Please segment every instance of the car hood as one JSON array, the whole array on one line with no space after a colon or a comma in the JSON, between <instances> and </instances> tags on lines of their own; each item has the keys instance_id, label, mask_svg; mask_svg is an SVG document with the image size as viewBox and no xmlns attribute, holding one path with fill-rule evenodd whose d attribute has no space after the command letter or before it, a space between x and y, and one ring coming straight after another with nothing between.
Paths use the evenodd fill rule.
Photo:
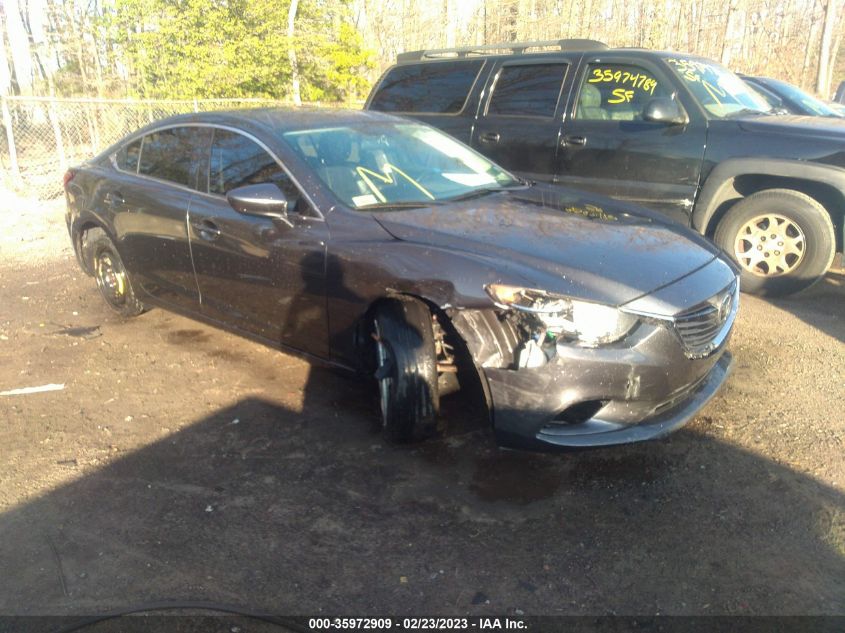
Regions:
<instances>
[{"instance_id":1,"label":"car hood","mask_svg":"<svg viewBox=\"0 0 845 633\"><path fill-rule=\"evenodd\" d=\"M501 281L535 287L619 306L668 284L704 266L716 256L718 249L690 230L670 223L653 212L605 198L581 195L558 188L536 185L526 189L488 194L475 199L415 209L373 213L375 220L395 238L483 258L488 266L501 274Z\"/></svg>"},{"instance_id":2,"label":"car hood","mask_svg":"<svg viewBox=\"0 0 845 633\"><path fill-rule=\"evenodd\" d=\"M818 136L826 139L837 138L845 141L845 118L814 116L788 115L769 115L767 116L751 116L737 119L741 129L751 132L767 134L800 135L805 137L809 135Z\"/></svg>"}]
</instances>

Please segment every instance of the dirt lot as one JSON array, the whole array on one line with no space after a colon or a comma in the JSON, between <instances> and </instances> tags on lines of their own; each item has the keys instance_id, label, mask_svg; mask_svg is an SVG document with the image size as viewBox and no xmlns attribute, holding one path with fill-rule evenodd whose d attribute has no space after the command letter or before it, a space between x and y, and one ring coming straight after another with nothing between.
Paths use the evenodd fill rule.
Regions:
<instances>
[{"instance_id":1,"label":"dirt lot","mask_svg":"<svg viewBox=\"0 0 845 633\"><path fill-rule=\"evenodd\" d=\"M445 439L409 449L386 445L372 427L377 408L366 384L157 309L129 322L112 315L71 256L59 206L9 201L0 212L0 391L57 383L63 390L0 398L0 613L87 613L165 599L217 601L285 613L400 614L845 614L845 271L838 270L805 295L775 302L744 296L732 348L738 363L726 389L687 428L665 440L628 447L558 455L524 454L497 450L487 429L465 421Z\"/></svg>"}]
</instances>

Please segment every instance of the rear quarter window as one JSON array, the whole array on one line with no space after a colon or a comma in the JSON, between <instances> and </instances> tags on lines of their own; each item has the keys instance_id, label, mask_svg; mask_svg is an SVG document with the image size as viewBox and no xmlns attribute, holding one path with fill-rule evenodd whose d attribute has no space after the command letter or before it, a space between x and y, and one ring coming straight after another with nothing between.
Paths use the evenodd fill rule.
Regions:
<instances>
[{"instance_id":1,"label":"rear quarter window","mask_svg":"<svg viewBox=\"0 0 845 633\"><path fill-rule=\"evenodd\" d=\"M456 114L462 110L472 87L483 65L483 60L467 60L465 61L423 63L398 66L389 71L380 84L370 104L369 109L391 112Z\"/></svg>"},{"instance_id":2,"label":"rear quarter window","mask_svg":"<svg viewBox=\"0 0 845 633\"><path fill-rule=\"evenodd\" d=\"M142 138L123 146L118 151L115 156L115 164L119 170L133 173L137 172L141 148Z\"/></svg>"}]
</instances>

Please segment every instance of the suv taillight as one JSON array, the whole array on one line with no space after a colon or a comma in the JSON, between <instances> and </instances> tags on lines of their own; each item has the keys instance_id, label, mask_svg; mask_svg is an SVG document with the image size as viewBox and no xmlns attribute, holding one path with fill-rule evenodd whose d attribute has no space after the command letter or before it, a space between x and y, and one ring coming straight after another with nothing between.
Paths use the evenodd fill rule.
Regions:
<instances>
[{"instance_id":1,"label":"suv taillight","mask_svg":"<svg viewBox=\"0 0 845 633\"><path fill-rule=\"evenodd\" d=\"M67 189L69 184L73 179L76 174L75 170L67 170L63 177L63 186L65 190Z\"/></svg>"}]
</instances>

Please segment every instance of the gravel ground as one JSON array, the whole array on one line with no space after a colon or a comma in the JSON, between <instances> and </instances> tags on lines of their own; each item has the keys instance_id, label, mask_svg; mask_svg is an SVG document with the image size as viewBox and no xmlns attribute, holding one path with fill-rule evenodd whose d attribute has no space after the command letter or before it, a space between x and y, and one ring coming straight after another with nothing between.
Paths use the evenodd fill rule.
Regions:
<instances>
[{"instance_id":1,"label":"gravel ground","mask_svg":"<svg viewBox=\"0 0 845 633\"><path fill-rule=\"evenodd\" d=\"M51 384L64 386L52 392L0 396L0 613L89 613L159 600L217 601L286 613L401 614L845 614L845 318L845 270L836 270L804 295L773 301L744 296L732 347L737 366L727 386L689 426L665 440L628 447L555 455L526 454L498 450L489 432L455 400L448 405L455 429L444 439L408 449L386 445L372 427L377 408L370 385L158 309L126 322L110 313L72 257L59 205L7 198L0 216L0 391Z\"/></svg>"}]
</instances>

